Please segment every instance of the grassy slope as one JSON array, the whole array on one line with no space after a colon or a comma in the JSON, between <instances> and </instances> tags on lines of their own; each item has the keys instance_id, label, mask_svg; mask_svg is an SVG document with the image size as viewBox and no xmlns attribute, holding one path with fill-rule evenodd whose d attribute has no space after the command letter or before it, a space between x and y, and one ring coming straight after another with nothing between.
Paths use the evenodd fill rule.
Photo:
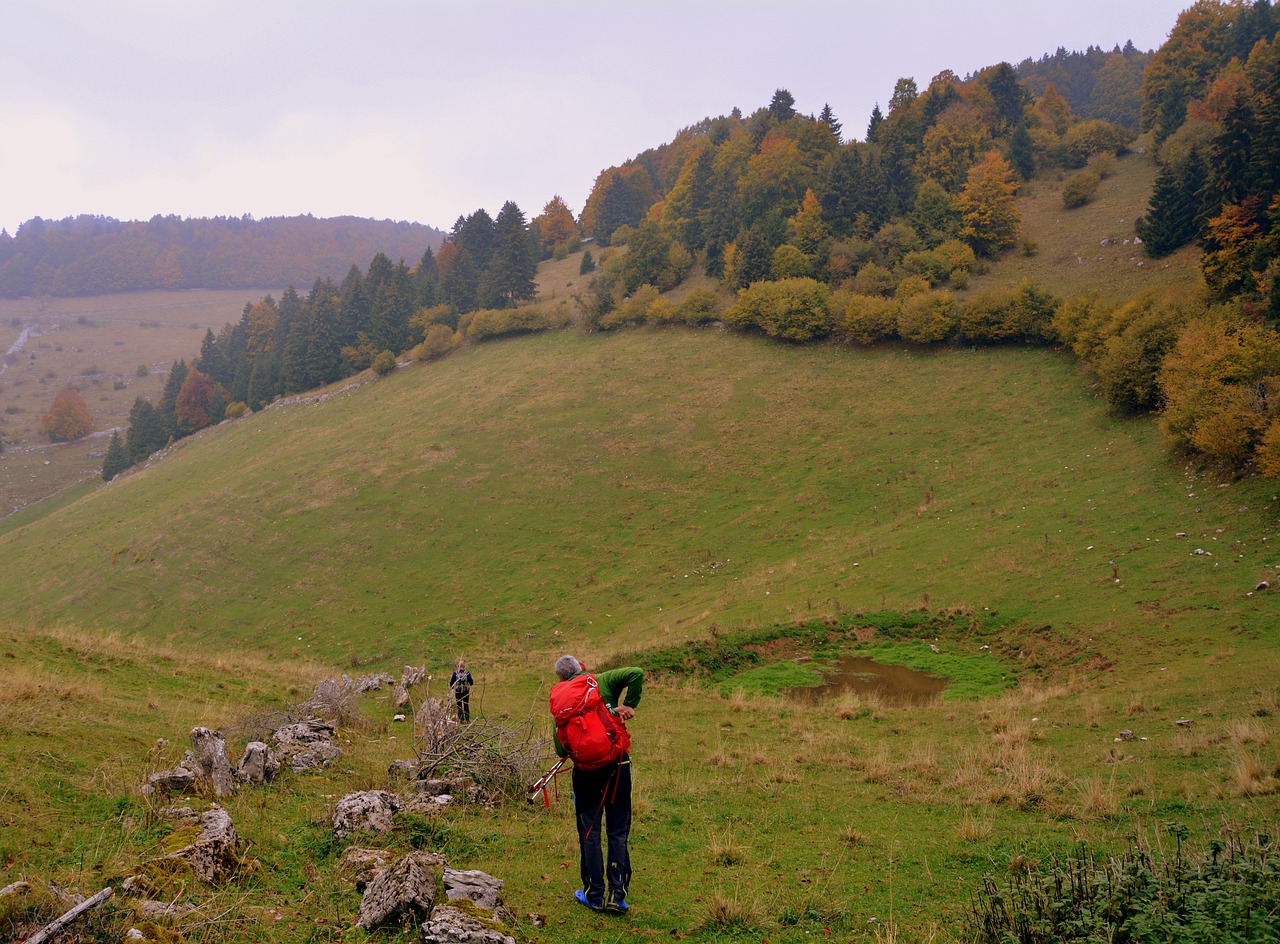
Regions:
<instances>
[{"instance_id":1,"label":"grassy slope","mask_svg":"<svg viewBox=\"0 0 1280 944\"><path fill-rule=\"evenodd\" d=\"M656 641L705 632L710 623L753 624L838 611L919 605L984 609L1094 637L1112 627L1161 637L1198 640L1207 608L1223 632L1254 631L1269 619L1268 598L1243 595L1280 560L1268 550L1276 506L1268 486L1252 481L1222 489L1170 464L1151 423L1116 421L1080 384L1069 361L1049 351L860 351L790 348L713 331L669 331L585 339L566 333L493 344L316 402L277 408L185 441L172 455L36 523L0 536L0 605L43 625L55 620L164 637L179 630L188 638L394 664L429 625L458 648L478 632L501 642L556 630L585 642L654 631ZM1214 557L1192 555L1193 545L1208 545Z\"/></svg>"},{"instance_id":2,"label":"grassy slope","mask_svg":"<svg viewBox=\"0 0 1280 944\"><path fill-rule=\"evenodd\" d=\"M100 473L109 436L92 436L73 443L51 445L39 426L56 393L68 382L77 386L93 415L95 433L128 426L128 414L136 396L158 403L170 365L180 359L190 362L198 353L205 332L239 320L245 302L262 298L265 290L141 292L82 298L0 299L0 355L11 349L23 326L35 326L39 333L31 337L13 363L0 373L0 435L5 441L5 451L0 454L0 519ZM149 372L139 377L138 367L145 366Z\"/></svg>"},{"instance_id":3,"label":"grassy slope","mask_svg":"<svg viewBox=\"0 0 1280 944\"><path fill-rule=\"evenodd\" d=\"M1070 361L1049 351L859 351L781 346L707 329L583 337L569 332L504 341L204 432L144 469L0 538L0 603L12 617L6 666L38 679L4 733L0 818L31 823L41 847L12 842L0 851L10 873L90 885L155 846L157 826L127 797L144 772L177 756L144 754L153 737L171 738L305 689L296 660L392 667L468 655L482 682L479 709L520 719L542 710L549 660L564 647L594 657L804 616L905 607L958 608L998 631L1023 685L1006 698L894 710L859 704L812 709L718 695L673 682L651 686L637 724L636 914L626 935L653 940L709 922L740 922L748 939L803 940L826 927L858 937L890 917L905 929L948 928L979 877L1018 853L1037 858L1081 839L1112 840L1175 818L1195 824L1275 821L1277 598L1248 591L1278 564L1275 490L1255 480L1224 487L1170 463L1151 423L1116 421L1084 387ZM349 925L358 899L338 881L323 824L333 796L385 782L386 762L406 752L379 698L346 763L322 778L235 799L230 807L265 870L216 900L267 902L302 916L274 940L316 940L315 919ZM521 927L524 940L588 940L600 936L594 919L575 913L572 826L564 802L551 811L465 811L433 828L430 844L505 878L514 909L548 914L548 931ZM255 929L220 924L206 940L251 940ZM942 653L976 653L981 639L941 638ZM211 655L169 668L163 659L195 651ZM1121 727L1152 740L1114 745Z\"/></svg>"},{"instance_id":4,"label":"grassy slope","mask_svg":"<svg viewBox=\"0 0 1280 944\"><path fill-rule=\"evenodd\" d=\"M1044 174L1025 186L1018 206L1022 217L1022 236L1036 246L1034 254L1010 253L984 275L972 279L971 291L1012 288L1027 278L1063 297L1080 296L1096 297L1112 306L1125 302L1144 291L1195 291L1204 286L1199 272L1200 250L1190 245L1161 260L1150 260L1138 245L1134 245L1134 220L1146 212L1157 170L1151 158L1136 153L1117 160L1114 174L1102 181L1094 198L1080 209L1064 210L1061 195L1067 173Z\"/></svg>"}]
</instances>

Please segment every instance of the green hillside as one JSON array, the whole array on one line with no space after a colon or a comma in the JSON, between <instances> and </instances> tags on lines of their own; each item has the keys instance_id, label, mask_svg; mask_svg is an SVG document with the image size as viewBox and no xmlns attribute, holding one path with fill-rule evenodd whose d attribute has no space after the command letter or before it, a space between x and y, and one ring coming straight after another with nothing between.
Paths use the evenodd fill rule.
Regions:
<instances>
[{"instance_id":1,"label":"green hillside","mask_svg":"<svg viewBox=\"0 0 1280 944\"><path fill-rule=\"evenodd\" d=\"M5 575L0 603L37 623L63 622L148 636L302 650L330 659L389 660L428 630L463 648L474 635L517 641L555 629L605 646L643 630L682 638L716 625L750 625L851 610L966 607L1089 635L1106 624L1186 639L1200 635L1206 608L1222 630L1249 630L1267 624L1268 599L1243 596L1276 564L1264 543L1277 508L1270 490L1254 482L1220 488L1168 463L1152 423L1114 420L1080 383L1070 360L1048 351L860 351L787 347L715 331L678 331L583 337L567 333L497 343L313 400L280 406L206 432L150 466L36 523L0 536ZM1216 557L1190 553L1207 542Z\"/></svg>"},{"instance_id":2,"label":"green hillside","mask_svg":"<svg viewBox=\"0 0 1280 944\"><path fill-rule=\"evenodd\" d=\"M1121 849L1129 834L1159 843L1165 822L1264 828L1277 820L1277 597L1252 588L1277 570L1276 494L1259 479L1227 485L1171 463L1151 422L1116 420L1086 388L1069 358L1043 349L932 350L784 346L718 330L677 329L589 335L556 332L482 345L202 431L143 468L0 536L6 689L0 697L0 814L6 875L90 889L153 853L165 827L133 791L149 771L172 764L195 723L247 732L246 718L299 700L317 676L425 663L437 669L463 653L477 672L482 717L540 724L550 661L563 650L657 666L635 729L638 785L632 918L615 933L642 939L803 941L828 930L856 940L952 940L980 878L1090 842ZM410 753L384 694L367 698L341 767L225 801L260 868L227 889L186 888L180 897L225 917L184 931L193 941L251 941L263 932L262 908L298 917L269 927L274 941L379 939L350 930L358 904L326 825L335 796L387 784L387 763ZM685 676L672 646L746 631L795 637L758 648L783 662L847 651L900 614L899 649L879 654L956 679L1001 676L1016 689L904 709L854 697L812 708L761 695L760 669L708 685ZM572 902L573 827L564 799L552 808L467 809L369 841L404 849L421 843L504 878L513 911L547 916L543 930L520 917L519 941L595 941L603 929ZM1150 740L1113 744L1124 728Z\"/></svg>"}]
</instances>

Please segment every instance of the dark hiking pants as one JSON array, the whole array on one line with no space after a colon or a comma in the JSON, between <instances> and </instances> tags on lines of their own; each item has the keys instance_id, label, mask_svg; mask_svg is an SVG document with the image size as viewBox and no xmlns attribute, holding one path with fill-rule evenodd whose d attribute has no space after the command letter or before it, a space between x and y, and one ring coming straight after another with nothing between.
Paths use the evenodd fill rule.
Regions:
<instances>
[{"instance_id":1,"label":"dark hiking pants","mask_svg":"<svg viewBox=\"0 0 1280 944\"><path fill-rule=\"evenodd\" d=\"M594 906L605 902L606 880L609 901L625 901L631 875L628 842L632 811L631 795L632 777L629 756L625 754L618 763L602 770L588 771L574 770L572 779L580 850L580 870L585 896ZM607 842L607 871L602 858L602 820Z\"/></svg>"}]
</instances>

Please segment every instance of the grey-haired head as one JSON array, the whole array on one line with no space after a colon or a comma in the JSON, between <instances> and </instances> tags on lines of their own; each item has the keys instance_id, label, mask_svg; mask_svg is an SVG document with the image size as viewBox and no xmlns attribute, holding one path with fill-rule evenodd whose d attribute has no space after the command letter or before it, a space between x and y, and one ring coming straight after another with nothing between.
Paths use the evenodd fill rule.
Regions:
<instances>
[{"instance_id":1,"label":"grey-haired head","mask_svg":"<svg viewBox=\"0 0 1280 944\"><path fill-rule=\"evenodd\" d=\"M556 662L554 668L555 674L562 680L567 680L582 672L582 667L578 659L571 655L566 654L560 657Z\"/></svg>"}]
</instances>

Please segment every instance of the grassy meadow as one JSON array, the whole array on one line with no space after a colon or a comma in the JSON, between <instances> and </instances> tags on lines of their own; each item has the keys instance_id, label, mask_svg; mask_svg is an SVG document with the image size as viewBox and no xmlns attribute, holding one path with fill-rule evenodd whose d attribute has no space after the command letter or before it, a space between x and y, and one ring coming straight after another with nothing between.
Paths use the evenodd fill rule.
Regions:
<instances>
[{"instance_id":1,"label":"grassy meadow","mask_svg":"<svg viewBox=\"0 0 1280 944\"><path fill-rule=\"evenodd\" d=\"M541 722L553 658L572 650L591 664L638 662L655 668L633 728L637 785L632 915L610 921L575 906L576 852L566 784L553 808L456 809L359 843L433 849L504 879L519 941L707 940L952 940L983 875L1027 867L1088 841L1121 848L1134 835L1160 845L1171 821L1206 839L1224 827L1274 829L1280 812L1280 637L1276 595L1253 588L1280 567L1277 489L1263 480L1221 481L1170 459L1152 422L1113 417L1066 357L1053 351L796 348L712 329L540 335L492 343L278 406L186 439L161 460L0 532L1 671L0 878L58 882L89 892L156 851L167 827L135 790L148 772L176 762L195 723L222 727L238 757L251 716L301 700L318 677L426 664L438 675L461 654L477 675L476 712L515 725ZM349 752L333 770L242 793L226 803L257 867L226 887L181 891L202 913L183 926L188 940L361 941L381 936L350 930L360 899L335 868L342 848L326 825L333 802L349 790L388 786L387 763L410 753L386 694L371 694L343 733ZM755 669L712 679L678 648L721 640L783 664L877 650L884 634L894 638L882 658L955 678L966 694L907 709L853 696L810 708L768 694Z\"/></svg>"},{"instance_id":2,"label":"grassy meadow","mask_svg":"<svg viewBox=\"0 0 1280 944\"><path fill-rule=\"evenodd\" d=\"M0 355L11 350L26 328L34 329L0 373L0 519L99 474L112 429L127 429L129 412L136 396L158 402L171 364L197 356L206 330L239 320L246 301L258 301L269 290L140 292L85 298L0 299ZM39 425L58 391L70 383L79 389L94 418L94 434L73 443L51 444Z\"/></svg>"}]
</instances>

